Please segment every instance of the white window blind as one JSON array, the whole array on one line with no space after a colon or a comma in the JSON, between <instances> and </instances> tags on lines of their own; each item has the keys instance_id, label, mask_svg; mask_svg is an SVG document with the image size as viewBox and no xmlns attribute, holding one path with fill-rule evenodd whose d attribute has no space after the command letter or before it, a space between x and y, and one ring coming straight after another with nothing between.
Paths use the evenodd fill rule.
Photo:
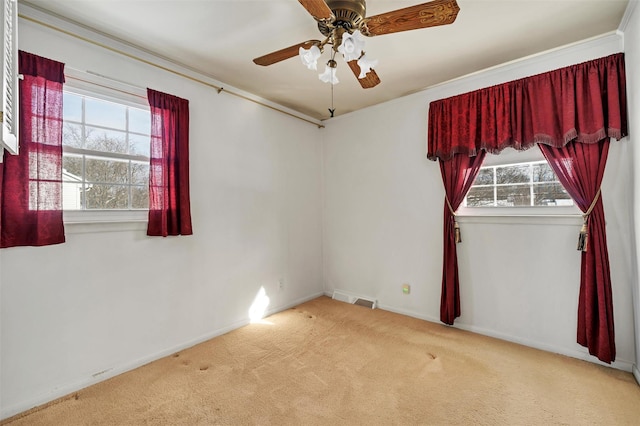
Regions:
<instances>
[{"instance_id":1,"label":"white window blind","mask_svg":"<svg viewBox=\"0 0 640 426\"><path fill-rule=\"evenodd\" d=\"M18 83L17 60L17 0L4 0L2 26L3 41L2 48L2 109L1 113L2 123L2 146L12 154L17 154L18 150ZM0 154L0 162L2 157Z\"/></svg>"}]
</instances>

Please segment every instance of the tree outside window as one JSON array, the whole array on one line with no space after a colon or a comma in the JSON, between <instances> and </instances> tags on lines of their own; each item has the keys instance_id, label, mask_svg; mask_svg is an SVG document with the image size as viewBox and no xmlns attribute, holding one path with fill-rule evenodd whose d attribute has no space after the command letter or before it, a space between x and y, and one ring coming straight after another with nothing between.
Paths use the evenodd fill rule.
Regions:
<instances>
[{"instance_id":1,"label":"tree outside window","mask_svg":"<svg viewBox=\"0 0 640 426\"><path fill-rule=\"evenodd\" d=\"M545 161L533 161L533 162L482 167L465 200L465 207L503 207L558 206L570 206L574 204L571 198L561 185L552 169Z\"/></svg>"}]
</instances>

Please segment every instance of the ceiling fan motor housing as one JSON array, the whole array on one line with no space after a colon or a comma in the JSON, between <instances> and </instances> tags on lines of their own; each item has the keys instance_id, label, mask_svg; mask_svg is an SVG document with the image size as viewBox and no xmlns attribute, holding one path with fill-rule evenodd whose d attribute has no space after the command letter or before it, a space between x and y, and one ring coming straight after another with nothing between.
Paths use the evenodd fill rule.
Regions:
<instances>
[{"instance_id":1,"label":"ceiling fan motor housing","mask_svg":"<svg viewBox=\"0 0 640 426\"><path fill-rule=\"evenodd\" d=\"M327 5L332 11L336 19L330 22L324 21L318 21L318 27L321 33L327 37L331 35L334 29L338 28L342 28L350 33L361 27L366 15L366 5L365 0L326 0Z\"/></svg>"}]
</instances>

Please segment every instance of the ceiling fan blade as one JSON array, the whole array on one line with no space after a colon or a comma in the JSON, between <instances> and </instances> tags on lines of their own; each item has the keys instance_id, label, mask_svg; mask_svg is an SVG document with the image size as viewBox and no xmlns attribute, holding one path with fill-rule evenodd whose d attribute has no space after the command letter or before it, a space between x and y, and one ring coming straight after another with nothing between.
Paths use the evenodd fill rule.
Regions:
<instances>
[{"instance_id":1,"label":"ceiling fan blade","mask_svg":"<svg viewBox=\"0 0 640 426\"><path fill-rule=\"evenodd\" d=\"M364 35L373 36L387 34L398 32L450 24L454 22L460 9L455 0L435 0L430 2L404 8L374 16L367 18L366 27L368 31L363 31Z\"/></svg>"},{"instance_id":2,"label":"ceiling fan blade","mask_svg":"<svg viewBox=\"0 0 640 426\"><path fill-rule=\"evenodd\" d=\"M319 21L324 20L329 20L333 18L333 13L324 0L299 0L299 2L315 19Z\"/></svg>"},{"instance_id":3,"label":"ceiling fan blade","mask_svg":"<svg viewBox=\"0 0 640 426\"><path fill-rule=\"evenodd\" d=\"M318 40L310 40L279 50L257 58L253 59L253 62L258 65L267 66L298 55L300 46L307 49L314 45L320 45L321 42Z\"/></svg>"},{"instance_id":4,"label":"ceiling fan blade","mask_svg":"<svg viewBox=\"0 0 640 426\"><path fill-rule=\"evenodd\" d=\"M372 88L379 84L380 80L377 74L373 68L368 72L364 78L360 79L358 77L360 74L360 67L357 63L357 60L352 60L347 62L352 71L364 89Z\"/></svg>"}]
</instances>

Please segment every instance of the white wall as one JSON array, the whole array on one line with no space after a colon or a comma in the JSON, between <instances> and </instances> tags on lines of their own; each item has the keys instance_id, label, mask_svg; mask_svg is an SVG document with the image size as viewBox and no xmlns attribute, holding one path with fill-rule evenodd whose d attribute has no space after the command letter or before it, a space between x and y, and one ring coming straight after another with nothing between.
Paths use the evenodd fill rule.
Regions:
<instances>
[{"instance_id":1,"label":"white wall","mask_svg":"<svg viewBox=\"0 0 640 426\"><path fill-rule=\"evenodd\" d=\"M442 219L444 196L438 163L426 160L427 113L430 101L559 68L622 51L621 36L612 34L585 43L500 67L364 110L336 118L327 127L323 143L324 181L324 234L323 241L325 292L330 293L335 289L376 298L380 307L439 322L442 257ZM462 314L455 326L596 362L586 349L575 343L580 259L576 244L581 222L579 218L558 220L520 220L462 219L463 244L458 245ZM630 141L625 139L612 145L603 185L615 312L617 361L614 366L630 371L634 360L634 335L631 285L635 260L630 257L631 189ZM402 283L411 284L411 295L402 294Z\"/></svg>"},{"instance_id":2,"label":"white wall","mask_svg":"<svg viewBox=\"0 0 640 426\"><path fill-rule=\"evenodd\" d=\"M634 236L634 246L632 266L634 270L633 279L633 296L635 312L635 350L636 354L634 372L636 379L640 384L640 372L637 368L640 364L640 261L639 257L640 243L640 147L638 147L640 127L640 16L640 8L637 1L630 1L621 28L624 32L625 57L626 63L628 101L629 105L630 145L629 161L633 163L633 180L632 184L633 190L631 197L633 201L633 217L636 219L633 224L632 232Z\"/></svg>"},{"instance_id":3,"label":"white wall","mask_svg":"<svg viewBox=\"0 0 640 426\"><path fill-rule=\"evenodd\" d=\"M280 310L321 294L321 130L313 125L167 72L22 19L19 24L19 49L64 62L69 67L97 72L142 87L149 87L190 100L190 143L191 201L194 236L182 237L147 237L145 224L67 226L67 243L39 248L26 247L3 249L0 260L1 358L0 415L4 418L172 352L247 323L249 308L262 285L271 299L270 311ZM282 277L285 287L278 291L278 282Z\"/></svg>"}]
</instances>

